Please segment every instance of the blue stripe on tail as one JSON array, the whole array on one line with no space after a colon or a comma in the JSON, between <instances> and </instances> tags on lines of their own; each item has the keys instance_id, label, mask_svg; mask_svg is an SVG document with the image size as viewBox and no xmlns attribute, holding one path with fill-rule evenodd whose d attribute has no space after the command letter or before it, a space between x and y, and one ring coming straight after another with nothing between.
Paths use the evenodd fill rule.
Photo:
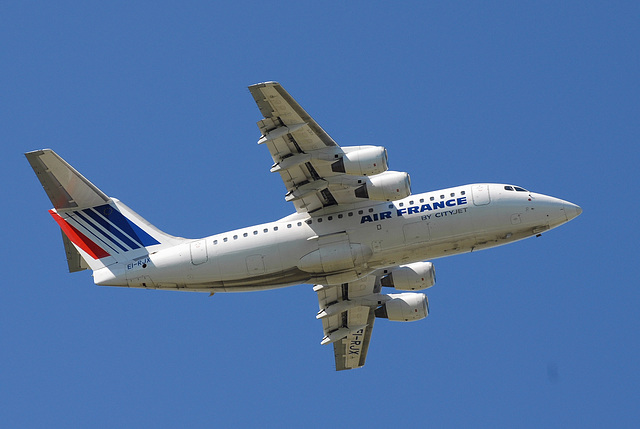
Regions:
<instances>
[{"instance_id":1,"label":"blue stripe on tail","mask_svg":"<svg viewBox=\"0 0 640 429\"><path fill-rule=\"evenodd\" d=\"M117 247L126 252L128 249L123 246L118 242L113 239L113 237L92 222L81 213L75 210L74 215L79 218L73 220L83 227L87 232L91 232L87 225L100 234L102 238L93 234L92 235L102 242L107 245L116 253L121 253L114 247ZM78 221L78 219L83 220L84 224Z\"/></svg>"},{"instance_id":2,"label":"blue stripe on tail","mask_svg":"<svg viewBox=\"0 0 640 429\"><path fill-rule=\"evenodd\" d=\"M105 205L97 206L92 209L95 210L107 219L111 223L106 223L102 218L100 224L110 232L128 244L131 243L133 248L140 247L132 243L117 230L112 226L115 225L143 247L160 244L157 240L152 237L128 219L112 205L106 204ZM83 211L97 221L98 216L91 209L87 209Z\"/></svg>"},{"instance_id":3,"label":"blue stripe on tail","mask_svg":"<svg viewBox=\"0 0 640 429\"><path fill-rule=\"evenodd\" d=\"M141 244L134 242L113 226L113 224L109 222L102 217L97 213L91 209L87 209L82 211L90 217L107 231L107 234L110 234L116 237L132 249L136 249L141 247ZM127 251L128 249L124 248L116 241L111 238L117 246L122 248L122 250Z\"/></svg>"}]
</instances>

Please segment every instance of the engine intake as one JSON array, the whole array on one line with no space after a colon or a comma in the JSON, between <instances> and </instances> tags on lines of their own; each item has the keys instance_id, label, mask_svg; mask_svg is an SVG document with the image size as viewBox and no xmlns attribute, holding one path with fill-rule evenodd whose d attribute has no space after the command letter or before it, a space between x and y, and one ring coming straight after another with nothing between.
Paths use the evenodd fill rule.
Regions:
<instances>
[{"instance_id":1,"label":"engine intake","mask_svg":"<svg viewBox=\"0 0 640 429\"><path fill-rule=\"evenodd\" d=\"M376 175L385 172L388 168L388 161L387 152L384 147L372 146L359 146L361 147L343 148L346 153L330 166L333 172L344 173L351 175L368 176Z\"/></svg>"},{"instance_id":2,"label":"engine intake","mask_svg":"<svg viewBox=\"0 0 640 429\"><path fill-rule=\"evenodd\" d=\"M388 171L371 177L366 177L364 183L355 190L355 196L359 198L365 198L377 201L393 201L407 197L411 194L410 180L409 173L392 171Z\"/></svg>"},{"instance_id":3,"label":"engine intake","mask_svg":"<svg viewBox=\"0 0 640 429\"><path fill-rule=\"evenodd\" d=\"M381 278L381 285L387 287L392 287L398 290L412 291L417 290L424 290L434 285L436 280L434 265L430 262L419 262L403 265L401 265L394 269L386 276Z\"/></svg>"},{"instance_id":4,"label":"engine intake","mask_svg":"<svg viewBox=\"0 0 640 429\"><path fill-rule=\"evenodd\" d=\"M425 294L417 293L402 293L400 294L391 294L387 295L390 299L381 306L375 310L375 316L379 318L386 318L392 321L396 321L407 322L420 320L428 316L428 300Z\"/></svg>"}]
</instances>

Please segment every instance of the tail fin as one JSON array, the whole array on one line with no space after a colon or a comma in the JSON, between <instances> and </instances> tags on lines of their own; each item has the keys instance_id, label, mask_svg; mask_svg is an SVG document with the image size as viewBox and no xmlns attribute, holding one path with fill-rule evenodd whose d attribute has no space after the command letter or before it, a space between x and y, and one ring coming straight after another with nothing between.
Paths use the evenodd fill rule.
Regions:
<instances>
[{"instance_id":1,"label":"tail fin","mask_svg":"<svg viewBox=\"0 0 640 429\"><path fill-rule=\"evenodd\" d=\"M54 207L49 212L61 228L70 273L90 268L94 271L116 263L131 260L161 249L180 243L182 239L167 234L156 228L120 201L105 194L49 148L25 154Z\"/></svg>"}]
</instances>

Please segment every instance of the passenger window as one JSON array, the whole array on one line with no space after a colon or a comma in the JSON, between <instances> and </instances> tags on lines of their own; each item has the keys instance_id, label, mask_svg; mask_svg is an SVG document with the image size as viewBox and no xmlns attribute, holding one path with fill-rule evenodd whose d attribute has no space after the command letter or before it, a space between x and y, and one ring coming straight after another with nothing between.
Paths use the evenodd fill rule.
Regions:
<instances>
[{"instance_id":1,"label":"passenger window","mask_svg":"<svg viewBox=\"0 0 640 429\"><path fill-rule=\"evenodd\" d=\"M222 239L224 240L222 241L227 242L228 240L228 238L226 237Z\"/></svg>"},{"instance_id":2,"label":"passenger window","mask_svg":"<svg viewBox=\"0 0 640 429\"><path fill-rule=\"evenodd\" d=\"M292 226L293 225L289 224L288 223L287 228L291 228Z\"/></svg>"},{"instance_id":3,"label":"passenger window","mask_svg":"<svg viewBox=\"0 0 640 429\"><path fill-rule=\"evenodd\" d=\"M368 212L369 211L371 213L375 210L373 208L369 208Z\"/></svg>"},{"instance_id":4,"label":"passenger window","mask_svg":"<svg viewBox=\"0 0 640 429\"><path fill-rule=\"evenodd\" d=\"M238 237L239 236L235 235L233 237L234 240L238 239Z\"/></svg>"},{"instance_id":5,"label":"passenger window","mask_svg":"<svg viewBox=\"0 0 640 429\"><path fill-rule=\"evenodd\" d=\"M349 217L353 216L353 212L349 212L348 215Z\"/></svg>"},{"instance_id":6,"label":"passenger window","mask_svg":"<svg viewBox=\"0 0 640 429\"><path fill-rule=\"evenodd\" d=\"M362 215L363 214L363 210L359 210L358 213L360 215Z\"/></svg>"},{"instance_id":7,"label":"passenger window","mask_svg":"<svg viewBox=\"0 0 640 429\"><path fill-rule=\"evenodd\" d=\"M430 201L434 201L435 199L435 197L431 196L430 199Z\"/></svg>"},{"instance_id":8,"label":"passenger window","mask_svg":"<svg viewBox=\"0 0 640 429\"><path fill-rule=\"evenodd\" d=\"M243 237L247 237L248 235L248 233L244 233L243 236Z\"/></svg>"},{"instance_id":9,"label":"passenger window","mask_svg":"<svg viewBox=\"0 0 640 429\"><path fill-rule=\"evenodd\" d=\"M413 205L414 203L414 201L410 201L409 204L409 205Z\"/></svg>"},{"instance_id":10,"label":"passenger window","mask_svg":"<svg viewBox=\"0 0 640 429\"><path fill-rule=\"evenodd\" d=\"M465 195L466 192L465 191L461 191L461 195Z\"/></svg>"},{"instance_id":11,"label":"passenger window","mask_svg":"<svg viewBox=\"0 0 640 429\"><path fill-rule=\"evenodd\" d=\"M343 217L343 215L342 214L338 214L338 219L342 219Z\"/></svg>"},{"instance_id":12,"label":"passenger window","mask_svg":"<svg viewBox=\"0 0 640 429\"><path fill-rule=\"evenodd\" d=\"M424 199L422 197L420 200L420 203L424 203Z\"/></svg>"},{"instance_id":13,"label":"passenger window","mask_svg":"<svg viewBox=\"0 0 640 429\"><path fill-rule=\"evenodd\" d=\"M257 235L258 233L258 231L256 230L252 232L254 233L252 234Z\"/></svg>"},{"instance_id":14,"label":"passenger window","mask_svg":"<svg viewBox=\"0 0 640 429\"><path fill-rule=\"evenodd\" d=\"M330 221L334 218L332 216L328 216L327 220Z\"/></svg>"},{"instance_id":15,"label":"passenger window","mask_svg":"<svg viewBox=\"0 0 640 429\"><path fill-rule=\"evenodd\" d=\"M218 244L218 240L214 240L213 243L214 245Z\"/></svg>"},{"instance_id":16,"label":"passenger window","mask_svg":"<svg viewBox=\"0 0 640 429\"><path fill-rule=\"evenodd\" d=\"M312 220L310 219L305 221L307 222L306 223L309 225L310 225L312 224Z\"/></svg>"},{"instance_id":17,"label":"passenger window","mask_svg":"<svg viewBox=\"0 0 640 429\"><path fill-rule=\"evenodd\" d=\"M318 218L317 221L319 223L321 223L323 219L322 218Z\"/></svg>"},{"instance_id":18,"label":"passenger window","mask_svg":"<svg viewBox=\"0 0 640 429\"><path fill-rule=\"evenodd\" d=\"M297 225L298 227L302 225L302 222L297 222Z\"/></svg>"},{"instance_id":19,"label":"passenger window","mask_svg":"<svg viewBox=\"0 0 640 429\"><path fill-rule=\"evenodd\" d=\"M401 201L399 204L400 207L403 207L404 205L403 201L402 203Z\"/></svg>"},{"instance_id":20,"label":"passenger window","mask_svg":"<svg viewBox=\"0 0 640 429\"><path fill-rule=\"evenodd\" d=\"M273 229L274 231L278 231L278 226L275 226Z\"/></svg>"},{"instance_id":21,"label":"passenger window","mask_svg":"<svg viewBox=\"0 0 640 429\"><path fill-rule=\"evenodd\" d=\"M440 195L440 199L444 199L446 197L444 195Z\"/></svg>"},{"instance_id":22,"label":"passenger window","mask_svg":"<svg viewBox=\"0 0 640 429\"><path fill-rule=\"evenodd\" d=\"M393 204L389 204L388 208L391 209L395 208L394 207L394 205Z\"/></svg>"},{"instance_id":23,"label":"passenger window","mask_svg":"<svg viewBox=\"0 0 640 429\"><path fill-rule=\"evenodd\" d=\"M451 193L450 196L450 197L454 198L452 197L455 197L455 193Z\"/></svg>"},{"instance_id":24,"label":"passenger window","mask_svg":"<svg viewBox=\"0 0 640 429\"><path fill-rule=\"evenodd\" d=\"M263 231L263 233L267 233L268 232L268 228L264 228Z\"/></svg>"}]
</instances>

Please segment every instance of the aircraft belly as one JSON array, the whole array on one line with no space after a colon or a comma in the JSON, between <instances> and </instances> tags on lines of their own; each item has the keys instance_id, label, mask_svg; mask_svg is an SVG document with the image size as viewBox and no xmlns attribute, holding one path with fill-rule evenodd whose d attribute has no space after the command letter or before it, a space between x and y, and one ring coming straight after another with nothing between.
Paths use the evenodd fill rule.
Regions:
<instances>
[{"instance_id":1,"label":"aircraft belly","mask_svg":"<svg viewBox=\"0 0 640 429\"><path fill-rule=\"evenodd\" d=\"M213 290L231 292L248 291L283 287L303 283L310 279L310 274L299 270L296 265L301 255L313 250L313 243L306 240L306 235L300 231L282 231L282 226L278 241L274 241L275 235L271 235L270 240L252 241L232 243L227 243L212 246L216 252L210 257L208 262L191 268L186 288L194 290Z\"/></svg>"},{"instance_id":2,"label":"aircraft belly","mask_svg":"<svg viewBox=\"0 0 640 429\"><path fill-rule=\"evenodd\" d=\"M272 289L296 285L308 282L311 279L309 273L304 272L296 268L292 268L285 271L240 279L234 280L227 280L223 281L223 285L226 292L236 292Z\"/></svg>"},{"instance_id":3,"label":"aircraft belly","mask_svg":"<svg viewBox=\"0 0 640 429\"><path fill-rule=\"evenodd\" d=\"M177 288L181 290L194 291L229 292L243 292L273 289L291 286L309 282L311 275L295 268L288 270L272 273L254 276L246 276L242 278L211 281L206 281L189 283Z\"/></svg>"}]
</instances>

